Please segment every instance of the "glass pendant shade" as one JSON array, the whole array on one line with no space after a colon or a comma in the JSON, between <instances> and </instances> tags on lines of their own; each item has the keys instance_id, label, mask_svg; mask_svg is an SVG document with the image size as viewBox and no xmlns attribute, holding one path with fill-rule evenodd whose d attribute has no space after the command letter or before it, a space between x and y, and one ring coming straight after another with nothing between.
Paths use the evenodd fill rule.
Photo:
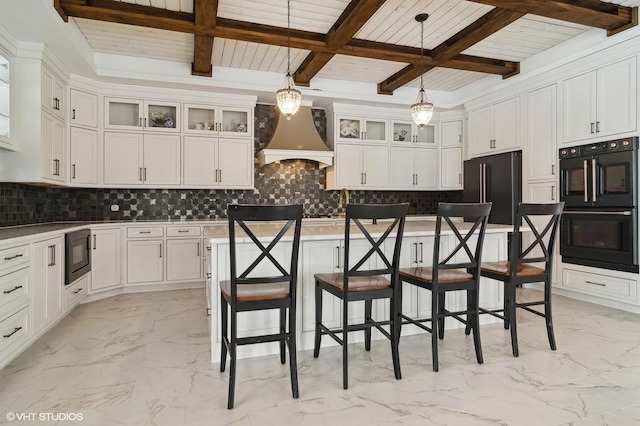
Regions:
<instances>
[{"instance_id":1,"label":"glass pendant shade","mask_svg":"<svg viewBox=\"0 0 640 426\"><path fill-rule=\"evenodd\" d=\"M302 97L300 91L296 89L295 84L290 72L287 72L284 82L283 88L277 91L276 94L277 105L280 111L285 115L288 120L290 120L291 116L297 112L301 104Z\"/></svg>"},{"instance_id":2,"label":"glass pendant shade","mask_svg":"<svg viewBox=\"0 0 640 426\"><path fill-rule=\"evenodd\" d=\"M429 100L423 88L421 88L417 98L416 103L412 104L410 108L413 121L421 128L427 125L430 121L432 117L434 108L432 103Z\"/></svg>"}]
</instances>

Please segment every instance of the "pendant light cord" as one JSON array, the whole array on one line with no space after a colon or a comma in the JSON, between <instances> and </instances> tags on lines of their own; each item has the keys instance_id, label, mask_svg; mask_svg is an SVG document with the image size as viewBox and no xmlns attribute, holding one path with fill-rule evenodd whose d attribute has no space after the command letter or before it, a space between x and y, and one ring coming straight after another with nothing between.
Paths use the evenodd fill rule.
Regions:
<instances>
[{"instance_id":1,"label":"pendant light cord","mask_svg":"<svg viewBox=\"0 0 640 426\"><path fill-rule=\"evenodd\" d=\"M287 6L288 10L287 19L287 43L288 47L287 56L287 74L291 75L290 74L290 0L287 0Z\"/></svg>"},{"instance_id":2,"label":"pendant light cord","mask_svg":"<svg viewBox=\"0 0 640 426\"><path fill-rule=\"evenodd\" d=\"M424 21L422 21L421 24L421 57L420 68L422 72L423 66L423 35L424 25ZM421 84L420 87L422 91L423 89L423 73L421 73L420 76L421 80Z\"/></svg>"}]
</instances>

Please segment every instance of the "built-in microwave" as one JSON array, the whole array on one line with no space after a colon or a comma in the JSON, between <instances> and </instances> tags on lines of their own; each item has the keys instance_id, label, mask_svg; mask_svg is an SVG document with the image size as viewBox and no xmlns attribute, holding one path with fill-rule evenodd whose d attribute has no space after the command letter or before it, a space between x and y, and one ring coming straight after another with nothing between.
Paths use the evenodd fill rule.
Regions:
<instances>
[{"instance_id":1,"label":"built-in microwave","mask_svg":"<svg viewBox=\"0 0 640 426\"><path fill-rule=\"evenodd\" d=\"M65 284L70 284L87 273L91 271L91 247L90 242L91 234L89 229L84 229L72 232L66 234L65 255Z\"/></svg>"}]
</instances>

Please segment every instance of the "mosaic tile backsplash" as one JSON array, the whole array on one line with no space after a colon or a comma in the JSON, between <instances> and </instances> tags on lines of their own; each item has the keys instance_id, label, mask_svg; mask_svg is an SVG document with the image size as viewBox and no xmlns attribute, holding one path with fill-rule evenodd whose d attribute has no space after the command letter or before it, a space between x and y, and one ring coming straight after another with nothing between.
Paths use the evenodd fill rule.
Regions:
<instances>
[{"instance_id":1,"label":"mosaic tile backsplash","mask_svg":"<svg viewBox=\"0 0 640 426\"><path fill-rule=\"evenodd\" d=\"M311 216L324 216L337 214L339 191L325 191L325 171L318 169L317 164L306 160L295 160L259 167L256 158L255 181L255 190L153 189L117 189L49 188L11 183L0 183L0 227L56 221L164 220L218 219L226 217L227 204L271 204L302 203L305 207L305 214ZM462 191L432 191L426 192L404 191L350 191L350 203L381 203L410 202L410 214L434 214L439 202L462 202ZM257 105L255 112L255 153L259 152L269 141L274 131L278 116L276 107L271 105ZM312 109L313 118L321 138L326 141L326 119L324 110ZM114 203L121 209L117 212L111 212L110 207Z\"/></svg>"}]
</instances>

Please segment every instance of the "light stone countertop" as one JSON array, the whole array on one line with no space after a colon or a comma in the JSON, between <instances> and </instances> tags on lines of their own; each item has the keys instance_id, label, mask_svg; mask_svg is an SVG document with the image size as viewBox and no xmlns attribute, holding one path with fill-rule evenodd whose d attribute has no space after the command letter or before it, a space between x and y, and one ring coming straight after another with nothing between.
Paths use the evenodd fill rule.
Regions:
<instances>
[{"instance_id":1,"label":"light stone countertop","mask_svg":"<svg viewBox=\"0 0 640 426\"><path fill-rule=\"evenodd\" d=\"M301 232L301 240L318 240L337 239L344 238L344 219L341 220L325 221L317 223L303 221ZM434 235L436 223L434 220L424 219L422 220L405 221L404 237L417 236ZM228 242L229 235L226 223L224 225L212 226L204 226L204 234L213 244ZM276 224L259 224L253 228L258 238L266 238L274 235L282 228ZM488 224L486 233L502 233L512 231L513 225ZM379 221L377 225L369 224L365 224L366 228L374 235L383 233L387 228L384 221ZM472 223L460 222L460 230L468 230L472 225ZM443 234L452 234L451 230L443 224ZM245 238L239 238L239 242L248 242L251 240L247 237ZM522 228L523 232L527 229ZM359 229L356 233L360 234ZM289 236L292 232L288 232Z\"/></svg>"}]
</instances>

